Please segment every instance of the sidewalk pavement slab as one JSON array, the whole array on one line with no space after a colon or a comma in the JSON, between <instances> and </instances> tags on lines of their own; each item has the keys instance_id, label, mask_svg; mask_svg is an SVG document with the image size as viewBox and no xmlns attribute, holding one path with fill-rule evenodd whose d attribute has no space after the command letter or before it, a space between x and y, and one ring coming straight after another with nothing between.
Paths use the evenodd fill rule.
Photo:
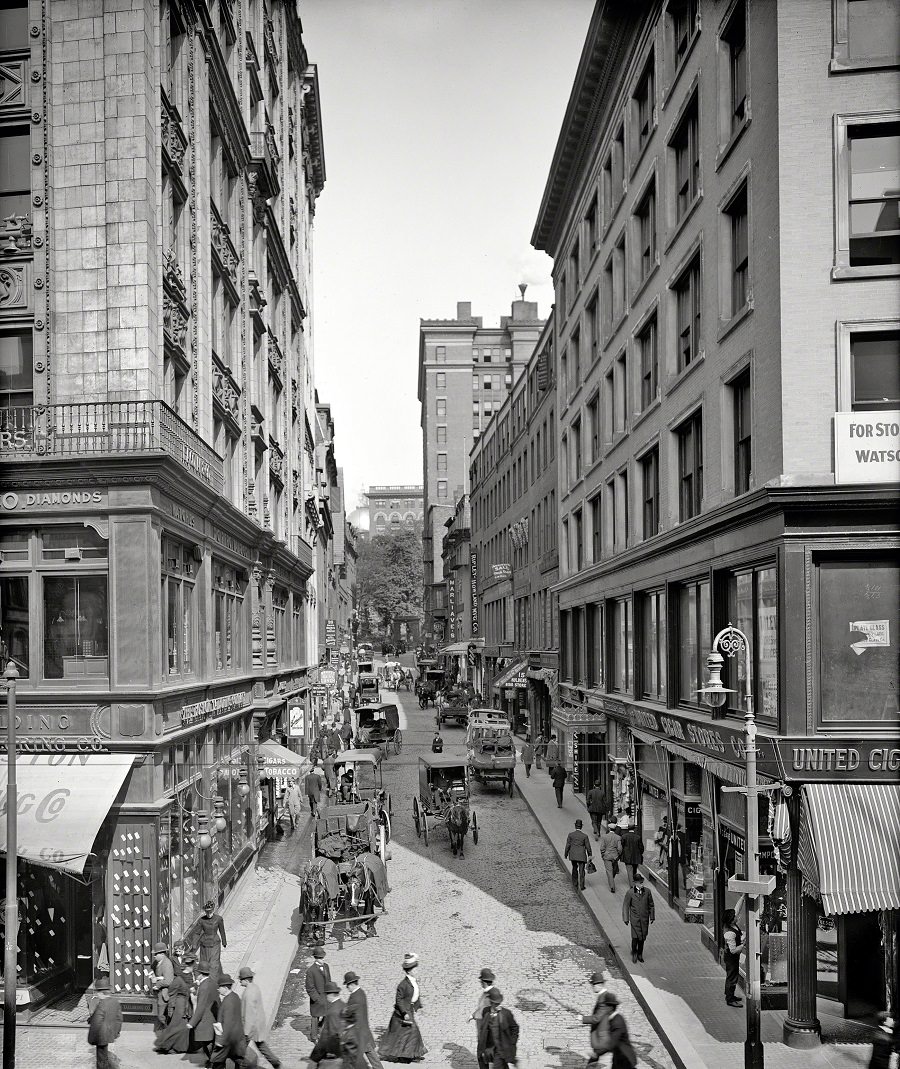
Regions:
<instances>
[{"instance_id":1,"label":"sidewalk pavement slab","mask_svg":"<svg viewBox=\"0 0 900 1069\"><path fill-rule=\"evenodd\" d=\"M610 945L624 976L676 1062L686 1069L744 1069L745 1011L727 1006L724 1001L724 971L701 942L698 926L685 923L678 914L647 880L654 897L655 915L644 950L645 962L631 963L631 932L622 919L622 901L629 884L624 866L616 880L616 893L609 892L602 862L597 873L588 875L584 899ZM872 1028L834 1018L822 1018L823 1039L836 1039L813 1050L795 1050L782 1043L783 1012L763 1010L762 1031L767 1069L855 1069L868 1065ZM567 788L562 809L557 808L555 795L547 770L533 768L530 778L520 763L516 768L516 786L556 851L561 863L568 869L563 857L566 838L579 817L588 829L592 826L584 802ZM853 1042L840 1042L850 1036Z\"/></svg>"}]
</instances>

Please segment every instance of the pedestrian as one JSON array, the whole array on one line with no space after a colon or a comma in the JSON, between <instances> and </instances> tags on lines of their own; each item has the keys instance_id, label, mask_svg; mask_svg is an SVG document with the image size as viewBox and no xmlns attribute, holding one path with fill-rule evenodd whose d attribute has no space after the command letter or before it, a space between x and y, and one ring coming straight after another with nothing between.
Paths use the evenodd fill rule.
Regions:
<instances>
[{"instance_id":1,"label":"pedestrian","mask_svg":"<svg viewBox=\"0 0 900 1069\"><path fill-rule=\"evenodd\" d=\"M575 819L575 830L568 833L565 847L564 858L570 859L572 867L572 882L579 890L584 890L586 883L585 868L588 860L592 855L592 847L589 839L582 829L584 822L580 819Z\"/></svg>"},{"instance_id":2,"label":"pedestrian","mask_svg":"<svg viewBox=\"0 0 900 1069\"><path fill-rule=\"evenodd\" d=\"M873 1039L873 1048L868 1069L889 1069L892 1063L892 1055L900 1050L900 1044L895 1033L895 1022L892 1016L886 1011L881 1011L877 1017L879 1027Z\"/></svg>"},{"instance_id":3,"label":"pedestrian","mask_svg":"<svg viewBox=\"0 0 900 1069\"><path fill-rule=\"evenodd\" d=\"M427 1052L416 1022L416 1011L421 1009L421 1004L418 981L415 974L419 963L418 956L408 952L404 957L402 966L404 975L396 990L394 1008L387 1028L380 1041L379 1050L381 1057L388 1060L409 1061L421 1059Z\"/></svg>"},{"instance_id":4,"label":"pedestrian","mask_svg":"<svg viewBox=\"0 0 900 1069\"><path fill-rule=\"evenodd\" d=\"M337 751L327 753L322 762L322 767L324 774L328 793L331 794L335 789L336 784L334 755Z\"/></svg>"},{"instance_id":5,"label":"pedestrian","mask_svg":"<svg viewBox=\"0 0 900 1069\"><path fill-rule=\"evenodd\" d=\"M228 973L221 973L218 979L219 1004L216 1021L213 1028L215 1034L213 1055L210 1060L210 1067L226 1066L229 1060L233 1061L238 1069L243 1069L247 1046L243 1025L241 999L233 990L234 980Z\"/></svg>"},{"instance_id":6,"label":"pedestrian","mask_svg":"<svg viewBox=\"0 0 900 1069\"><path fill-rule=\"evenodd\" d=\"M664 815L661 823L654 836L654 842L658 849L657 865L662 867L667 856L669 839L671 834L668 815Z\"/></svg>"},{"instance_id":7,"label":"pedestrian","mask_svg":"<svg viewBox=\"0 0 900 1069\"><path fill-rule=\"evenodd\" d=\"M630 823L628 828L622 836L622 850L621 861L629 868L632 882L638 873L638 867L643 863L643 841L634 824Z\"/></svg>"},{"instance_id":8,"label":"pedestrian","mask_svg":"<svg viewBox=\"0 0 900 1069\"><path fill-rule=\"evenodd\" d=\"M644 962L643 949L650 925L655 921L655 908L652 894L644 885L644 877L639 872L635 875L633 884L626 894L623 903L623 922L631 927L632 962Z\"/></svg>"},{"instance_id":9,"label":"pedestrian","mask_svg":"<svg viewBox=\"0 0 900 1069\"><path fill-rule=\"evenodd\" d=\"M607 1021L609 1036L605 1047L598 1054L612 1052L613 1057L609 1069L633 1069L637 1064L637 1057L629 1038L627 1026L618 1008L620 1002L613 992L607 992L605 996L605 1002L610 1011Z\"/></svg>"},{"instance_id":10,"label":"pedestrian","mask_svg":"<svg viewBox=\"0 0 900 1069\"><path fill-rule=\"evenodd\" d=\"M538 770L542 769L543 765L542 764L546 748L546 742L542 733L539 732L535 740L535 765Z\"/></svg>"},{"instance_id":11,"label":"pedestrian","mask_svg":"<svg viewBox=\"0 0 900 1069\"><path fill-rule=\"evenodd\" d=\"M494 971L488 968L482 968L479 974L479 980L481 987L481 992L477 1006L469 1019L478 1022L489 1005L489 992L494 989L496 977Z\"/></svg>"},{"instance_id":12,"label":"pedestrian","mask_svg":"<svg viewBox=\"0 0 900 1069\"><path fill-rule=\"evenodd\" d=\"M208 964L210 975L217 975L221 970L221 950L227 947L227 941L224 920L215 910L215 904L213 900L209 900L205 904L203 913L198 921L199 929L199 961Z\"/></svg>"},{"instance_id":13,"label":"pedestrian","mask_svg":"<svg viewBox=\"0 0 900 1069\"><path fill-rule=\"evenodd\" d=\"M531 768L535 758L535 748L531 741L531 734L526 734L524 743L521 750L521 759L526 771L526 778L530 778Z\"/></svg>"},{"instance_id":14,"label":"pedestrian","mask_svg":"<svg viewBox=\"0 0 900 1069\"><path fill-rule=\"evenodd\" d=\"M345 1025L343 1013L346 1006L340 998L340 986L330 980L325 987L325 1005L321 1023L321 1028L309 1057L311 1066L316 1066L326 1058L341 1056L341 1038Z\"/></svg>"},{"instance_id":15,"label":"pedestrian","mask_svg":"<svg viewBox=\"0 0 900 1069\"><path fill-rule=\"evenodd\" d=\"M344 975L344 985L349 993L346 1002L346 1011L349 1017L351 1010L354 1017L355 1038L360 1052L371 1069L383 1069L369 1021L367 996L360 986L360 977L354 972L350 971Z\"/></svg>"},{"instance_id":16,"label":"pedestrian","mask_svg":"<svg viewBox=\"0 0 900 1069\"><path fill-rule=\"evenodd\" d=\"M310 1015L311 1021L309 1038L315 1043L319 1033L320 1022L325 1017L327 1009L326 987L331 981L330 968L325 961L326 953L323 947L315 947L312 951L314 960L307 969L305 977L305 988L310 1001Z\"/></svg>"},{"instance_id":17,"label":"pedestrian","mask_svg":"<svg viewBox=\"0 0 900 1069\"><path fill-rule=\"evenodd\" d=\"M724 962L726 971L725 984L725 1000L727 1005L738 1007L742 1006L743 1002L735 993L739 977L739 969L741 953L745 946L743 934L736 922L735 909L727 909L724 914Z\"/></svg>"},{"instance_id":18,"label":"pedestrian","mask_svg":"<svg viewBox=\"0 0 900 1069\"><path fill-rule=\"evenodd\" d=\"M166 1023L166 1007L169 997L169 987L175 977L175 969L167 945L161 941L153 946L154 966L153 989L156 994L156 1004L157 1022L160 1027Z\"/></svg>"},{"instance_id":19,"label":"pedestrian","mask_svg":"<svg viewBox=\"0 0 900 1069\"><path fill-rule=\"evenodd\" d=\"M557 802L557 807L562 809L563 803L563 793L565 783L568 777L568 773L562 764L556 762L549 773L553 784Z\"/></svg>"},{"instance_id":20,"label":"pedestrian","mask_svg":"<svg viewBox=\"0 0 900 1069\"><path fill-rule=\"evenodd\" d=\"M119 1037L122 1026L122 1010L117 995L112 992L109 979L101 976L95 981L94 988L95 995L90 1012L87 1042L96 1048L96 1069L112 1069L118 1062L110 1048Z\"/></svg>"},{"instance_id":21,"label":"pedestrian","mask_svg":"<svg viewBox=\"0 0 900 1069\"><path fill-rule=\"evenodd\" d=\"M600 969L591 974L590 982L595 998L594 1006L591 1014L582 1016L582 1023L590 1026L590 1038L592 1054L587 1063L586 1069L598 1066L600 1055L607 1050L609 1043L609 1029L608 1020L613 1008L606 1002L607 990L606 986L607 980L604 970Z\"/></svg>"},{"instance_id":22,"label":"pedestrian","mask_svg":"<svg viewBox=\"0 0 900 1069\"><path fill-rule=\"evenodd\" d=\"M489 1005L478 1023L478 1034L477 1053L479 1065L486 1065L494 1069L506 1069L517 1062L517 1043L519 1035L519 1026L511 1011L502 1006L503 996L498 989L492 988L488 995Z\"/></svg>"},{"instance_id":23,"label":"pedestrian","mask_svg":"<svg viewBox=\"0 0 900 1069\"><path fill-rule=\"evenodd\" d=\"M315 766L306 775L304 779L304 792L308 802L311 815L315 817L318 811L319 803L322 791L322 780L319 775Z\"/></svg>"},{"instance_id":24,"label":"pedestrian","mask_svg":"<svg viewBox=\"0 0 900 1069\"><path fill-rule=\"evenodd\" d=\"M154 1045L156 1051L163 1054L176 1053L185 1053L189 1050L190 1042L189 1022L191 1017L190 990L190 975L183 972L176 975L169 985L168 992L169 996L166 1005L166 1017L164 1025L157 1036Z\"/></svg>"},{"instance_id":25,"label":"pedestrian","mask_svg":"<svg viewBox=\"0 0 900 1069\"><path fill-rule=\"evenodd\" d=\"M588 792L586 799L587 808L591 819L595 840L601 836L601 824L607 808L604 792L599 778Z\"/></svg>"},{"instance_id":26,"label":"pedestrian","mask_svg":"<svg viewBox=\"0 0 900 1069\"><path fill-rule=\"evenodd\" d=\"M285 789L284 801L289 817L292 830L295 830L297 825L301 821L302 807L302 796L296 781L292 780Z\"/></svg>"},{"instance_id":27,"label":"pedestrian","mask_svg":"<svg viewBox=\"0 0 900 1069\"><path fill-rule=\"evenodd\" d=\"M431 745L431 752L436 753L443 753L443 739L438 729L436 729Z\"/></svg>"},{"instance_id":28,"label":"pedestrian","mask_svg":"<svg viewBox=\"0 0 900 1069\"><path fill-rule=\"evenodd\" d=\"M241 1012L244 1035L248 1043L253 1043L257 1051L272 1065L273 1069L279 1069L280 1061L269 1047L266 1040L267 1032L265 1011L260 988L255 982L253 969L248 966L242 966L239 971L238 980L242 989L241 1000Z\"/></svg>"},{"instance_id":29,"label":"pedestrian","mask_svg":"<svg viewBox=\"0 0 900 1069\"><path fill-rule=\"evenodd\" d=\"M610 891L615 893L615 877L619 858L622 851L621 837L611 828L606 831L601 837L598 846L606 873Z\"/></svg>"},{"instance_id":30,"label":"pedestrian","mask_svg":"<svg viewBox=\"0 0 900 1069\"><path fill-rule=\"evenodd\" d=\"M546 742L544 756L545 756L548 768L552 771L553 767L559 762L559 746L556 734L552 732L549 742Z\"/></svg>"},{"instance_id":31,"label":"pedestrian","mask_svg":"<svg viewBox=\"0 0 900 1069\"><path fill-rule=\"evenodd\" d=\"M191 1033L190 1052L202 1051L208 1061L215 1033L213 1026L215 1022L219 998L215 981L210 975L210 965L202 960L197 967L198 980L194 1001L194 1011L188 1023Z\"/></svg>"}]
</instances>

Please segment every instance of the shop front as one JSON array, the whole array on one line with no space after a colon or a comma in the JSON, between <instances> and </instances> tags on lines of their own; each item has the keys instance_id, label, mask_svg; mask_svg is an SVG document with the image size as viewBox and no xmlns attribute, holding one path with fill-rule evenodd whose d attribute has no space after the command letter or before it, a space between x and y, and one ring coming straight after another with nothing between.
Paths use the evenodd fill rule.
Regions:
<instances>
[{"instance_id":1,"label":"shop front","mask_svg":"<svg viewBox=\"0 0 900 1069\"><path fill-rule=\"evenodd\" d=\"M561 753L566 755L565 764L570 773L572 791L586 795L596 781L601 779L606 760L606 743L607 721L605 714L592 711L587 706L560 706L553 711L551 728L557 735Z\"/></svg>"},{"instance_id":2,"label":"shop front","mask_svg":"<svg viewBox=\"0 0 900 1069\"><path fill-rule=\"evenodd\" d=\"M284 792L291 783L299 783L306 771L311 767L308 759L272 740L260 742L258 749L259 792L257 799L257 821L256 828L260 843L277 837L278 822L283 806L282 800Z\"/></svg>"},{"instance_id":3,"label":"shop front","mask_svg":"<svg viewBox=\"0 0 900 1069\"><path fill-rule=\"evenodd\" d=\"M499 707L505 712L513 727L513 732L523 734L528 728L528 717L527 696L528 682L526 674L527 666L525 659L518 659L512 663L493 681L492 692L499 701Z\"/></svg>"}]
</instances>

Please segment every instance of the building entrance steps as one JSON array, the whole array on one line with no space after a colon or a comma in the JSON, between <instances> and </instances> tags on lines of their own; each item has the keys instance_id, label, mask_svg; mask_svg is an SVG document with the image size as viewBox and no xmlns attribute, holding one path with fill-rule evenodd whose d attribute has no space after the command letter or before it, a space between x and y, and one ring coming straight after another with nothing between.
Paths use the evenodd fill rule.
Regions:
<instances>
[{"instance_id":1,"label":"building entrance steps","mask_svg":"<svg viewBox=\"0 0 900 1069\"><path fill-rule=\"evenodd\" d=\"M697 925L685 923L653 881L646 879L655 903L655 923L651 926L644 950L645 962L632 963L630 930L622 919L622 903L628 884L627 870L621 866L615 894L608 889L602 863L596 855L598 873L589 875L583 898L606 937L625 978L675 1060L684 1069L743 1069L746 1019L743 1009L727 1007L724 1001L724 970L703 946ZM825 1016L821 1018L823 1045L815 1050L793 1050L782 1042L783 1012L767 1010L762 1012L762 1031L767 1069L854 1069L868 1065L873 1028L858 1023ZM533 768L529 779L521 764L516 765L516 787L556 851L562 865L569 868L563 857L566 838L579 817L590 831L591 823L583 800L566 785L563 808L559 810L547 769Z\"/></svg>"}]
</instances>

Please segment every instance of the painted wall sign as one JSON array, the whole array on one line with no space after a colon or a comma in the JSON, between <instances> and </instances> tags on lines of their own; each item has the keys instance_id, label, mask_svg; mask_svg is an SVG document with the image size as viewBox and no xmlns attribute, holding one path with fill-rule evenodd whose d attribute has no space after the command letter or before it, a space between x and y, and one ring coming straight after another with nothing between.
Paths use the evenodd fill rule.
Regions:
<instances>
[{"instance_id":1,"label":"painted wall sign","mask_svg":"<svg viewBox=\"0 0 900 1069\"><path fill-rule=\"evenodd\" d=\"M63 508L79 509L85 506L107 508L108 496L105 490L76 489L63 491L36 491L24 493L8 492L0 494L0 510L11 512L29 510L47 510Z\"/></svg>"},{"instance_id":2,"label":"painted wall sign","mask_svg":"<svg viewBox=\"0 0 900 1069\"><path fill-rule=\"evenodd\" d=\"M900 480L900 409L866 412L836 413L834 419L835 461L835 481L840 484L895 483Z\"/></svg>"},{"instance_id":3,"label":"painted wall sign","mask_svg":"<svg viewBox=\"0 0 900 1069\"><path fill-rule=\"evenodd\" d=\"M289 728L288 733L290 737L297 738L303 738L305 733L305 708L301 705L289 707Z\"/></svg>"},{"instance_id":4,"label":"painted wall sign","mask_svg":"<svg viewBox=\"0 0 900 1069\"><path fill-rule=\"evenodd\" d=\"M182 725L186 726L206 720L210 715L229 712L248 706L251 702L251 696L249 692L243 691L205 699L182 707Z\"/></svg>"}]
</instances>

